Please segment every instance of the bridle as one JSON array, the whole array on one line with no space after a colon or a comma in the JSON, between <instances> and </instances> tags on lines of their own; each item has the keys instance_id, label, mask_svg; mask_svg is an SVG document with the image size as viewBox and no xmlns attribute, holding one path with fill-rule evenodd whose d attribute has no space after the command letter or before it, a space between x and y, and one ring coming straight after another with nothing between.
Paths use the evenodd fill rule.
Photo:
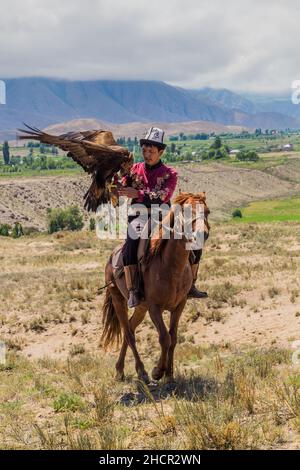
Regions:
<instances>
[{"instance_id":1,"label":"bridle","mask_svg":"<svg viewBox=\"0 0 300 470\"><path fill-rule=\"evenodd\" d=\"M201 234L204 232L209 233L209 225L204 210L200 215L196 215L187 220L184 217L182 209L177 215L173 211L174 217L174 223L173 227L164 224L162 220L161 225L162 230L176 235L176 239L182 239L189 243L196 243L199 236ZM177 226L184 227L192 227L194 223L199 220L203 221L206 229L202 230L196 229L198 230L193 230L188 233L184 230L180 231ZM204 240L207 238L204 234ZM175 221L175 216L177 217Z\"/></svg>"}]
</instances>

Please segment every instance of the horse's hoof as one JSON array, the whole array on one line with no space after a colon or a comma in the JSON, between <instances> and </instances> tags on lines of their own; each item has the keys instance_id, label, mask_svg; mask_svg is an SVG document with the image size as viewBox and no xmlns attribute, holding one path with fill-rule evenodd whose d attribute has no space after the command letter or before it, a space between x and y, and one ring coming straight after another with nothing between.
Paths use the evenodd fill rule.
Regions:
<instances>
[{"instance_id":1,"label":"horse's hoof","mask_svg":"<svg viewBox=\"0 0 300 470\"><path fill-rule=\"evenodd\" d=\"M116 374L115 378L118 382L119 381L123 382L125 379L125 375L123 371L121 372L118 371Z\"/></svg>"},{"instance_id":2,"label":"horse's hoof","mask_svg":"<svg viewBox=\"0 0 300 470\"><path fill-rule=\"evenodd\" d=\"M172 391L176 389L177 385L175 380L173 376L165 376L164 383L165 381L165 387L167 391Z\"/></svg>"},{"instance_id":3,"label":"horse's hoof","mask_svg":"<svg viewBox=\"0 0 300 470\"><path fill-rule=\"evenodd\" d=\"M148 375L145 371L144 373L138 375L139 380L144 383L147 384L151 383L150 382L150 380Z\"/></svg>"},{"instance_id":4,"label":"horse's hoof","mask_svg":"<svg viewBox=\"0 0 300 470\"><path fill-rule=\"evenodd\" d=\"M159 380L163 377L164 373L164 371L156 367L154 367L152 371L152 376L153 380Z\"/></svg>"}]
</instances>

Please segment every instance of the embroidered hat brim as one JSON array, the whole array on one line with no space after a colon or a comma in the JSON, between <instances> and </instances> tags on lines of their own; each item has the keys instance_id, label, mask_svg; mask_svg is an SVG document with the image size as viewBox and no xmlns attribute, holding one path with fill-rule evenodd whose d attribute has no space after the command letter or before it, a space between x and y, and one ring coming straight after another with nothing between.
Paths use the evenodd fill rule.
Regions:
<instances>
[{"instance_id":1,"label":"embroidered hat brim","mask_svg":"<svg viewBox=\"0 0 300 470\"><path fill-rule=\"evenodd\" d=\"M147 139L140 139L140 144L141 148L144 144L150 144L155 145L158 149L162 150L166 148L167 146L167 145L163 143L159 143L159 142Z\"/></svg>"}]
</instances>

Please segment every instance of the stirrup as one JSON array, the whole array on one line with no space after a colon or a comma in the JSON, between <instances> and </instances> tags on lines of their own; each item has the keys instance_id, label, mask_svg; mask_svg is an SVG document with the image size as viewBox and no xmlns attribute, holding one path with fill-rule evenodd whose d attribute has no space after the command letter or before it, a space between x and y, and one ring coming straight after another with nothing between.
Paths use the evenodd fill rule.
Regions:
<instances>
[{"instance_id":1,"label":"stirrup","mask_svg":"<svg viewBox=\"0 0 300 470\"><path fill-rule=\"evenodd\" d=\"M138 306L140 303L140 298L139 293L137 289L132 289L134 290L130 290L129 293L128 303L127 303L129 308L132 308Z\"/></svg>"},{"instance_id":2,"label":"stirrup","mask_svg":"<svg viewBox=\"0 0 300 470\"><path fill-rule=\"evenodd\" d=\"M126 286L128 290L129 295L128 302L128 307L131 308L135 307L140 304L141 301L138 286L138 267L135 263L135 265L132 265L124 266L124 270Z\"/></svg>"},{"instance_id":3,"label":"stirrup","mask_svg":"<svg viewBox=\"0 0 300 470\"><path fill-rule=\"evenodd\" d=\"M190 298L207 298L208 296L207 292L203 291L199 291L196 287L194 283L193 284L191 287L187 297Z\"/></svg>"}]
</instances>

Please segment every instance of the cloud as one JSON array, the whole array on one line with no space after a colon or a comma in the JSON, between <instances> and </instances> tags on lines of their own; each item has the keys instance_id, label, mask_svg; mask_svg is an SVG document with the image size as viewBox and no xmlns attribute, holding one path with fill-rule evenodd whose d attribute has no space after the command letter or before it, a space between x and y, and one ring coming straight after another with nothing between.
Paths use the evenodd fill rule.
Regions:
<instances>
[{"instance_id":1,"label":"cloud","mask_svg":"<svg viewBox=\"0 0 300 470\"><path fill-rule=\"evenodd\" d=\"M238 90L274 92L288 89L293 81L300 78L297 44L298 38L298 23L300 4L295 0L244 0L240 2L236 0L143 0L68 0L61 1L54 0L1 0L0 15L0 78L27 76L46 76L73 79L99 79L162 80L179 86L197 88L204 86L225 87Z\"/></svg>"}]
</instances>

